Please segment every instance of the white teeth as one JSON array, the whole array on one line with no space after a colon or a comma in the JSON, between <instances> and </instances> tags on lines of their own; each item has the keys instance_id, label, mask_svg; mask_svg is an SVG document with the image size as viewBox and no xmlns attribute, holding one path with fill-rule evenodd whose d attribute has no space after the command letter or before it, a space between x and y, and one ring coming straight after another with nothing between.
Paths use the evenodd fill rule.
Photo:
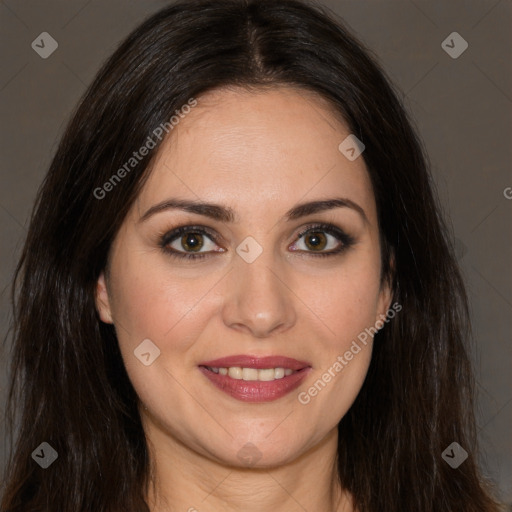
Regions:
<instances>
[{"instance_id":1,"label":"white teeth","mask_svg":"<svg viewBox=\"0 0 512 512\"><path fill-rule=\"evenodd\" d=\"M243 368L242 371L242 377L244 381L247 381L258 380L258 370L253 368Z\"/></svg>"},{"instance_id":2,"label":"white teeth","mask_svg":"<svg viewBox=\"0 0 512 512\"><path fill-rule=\"evenodd\" d=\"M231 378L239 380L242 379L242 368L238 367L230 367L228 370L228 374Z\"/></svg>"},{"instance_id":3,"label":"white teeth","mask_svg":"<svg viewBox=\"0 0 512 512\"><path fill-rule=\"evenodd\" d=\"M275 370L273 369L259 369L261 370L257 370L257 379L251 379L254 380L267 381L271 381L275 379Z\"/></svg>"},{"instance_id":4,"label":"white teeth","mask_svg":"<svg viewBox=\"0 0 512 512\"><path fill-rule=\"evenodd\" d=\"M280 379L284 377L285 373L283 368L276 368L275 370L275 374L274 378L276 379Z\"/></svg>"},{"instance_id":5,"label":"white teeth","mask_svg":"<svg viewBox=\"0 0 512 512\"><path fill-rule=\"evenodd\" d=\"M248 381L269 381L281 379L296 372L290 368L285 369L280 367L276 368L260 369L236 367L222 368L208 367L213 372L224 376L228 376L234 379Z\"/></svg>"}]
</instances>

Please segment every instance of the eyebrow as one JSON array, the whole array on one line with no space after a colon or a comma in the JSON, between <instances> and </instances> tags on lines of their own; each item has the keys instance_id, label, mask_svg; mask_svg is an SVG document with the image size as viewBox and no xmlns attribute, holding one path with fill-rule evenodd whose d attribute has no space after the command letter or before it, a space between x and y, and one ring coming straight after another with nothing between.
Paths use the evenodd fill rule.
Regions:
<instances>
[{"instance_id":1,"label":"eyebrow","mask_svg":"<svg viewBox=\"0 0 512 512\"><path fill-rule=\"evenodd\" d=\"M228 223L235 223L239 222L238 218L235 212L232 208L212 203L178 199L168 199L151 207L140 217L139 222L144 222L154 215L164 211L176 209L208 217L215 220ZM365 223L369 224L369 221L363 208L351 200L346 198L334 198L330 199L320 200L298 204L285 213L284 217L286 221L292 221L302 217L337 208L348 208L354 210L361 216Z\"/></svg>"}]
</instances>

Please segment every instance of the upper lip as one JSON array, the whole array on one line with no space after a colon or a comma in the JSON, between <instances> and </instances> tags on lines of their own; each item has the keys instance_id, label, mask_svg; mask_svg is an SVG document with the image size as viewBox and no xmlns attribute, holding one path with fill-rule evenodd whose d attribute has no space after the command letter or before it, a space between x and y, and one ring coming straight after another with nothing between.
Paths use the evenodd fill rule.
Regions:
<instances>
[{"instance_id":1,"label":"upper lip","mask_svg":"<svg viewBox=\"0 0 512 512\"><path fill-rule=\"evenodd\" d=\"M235 355L203 362L198 365L219 368L238 367L259 369L280 368L298 370L297 371L310 366L308 362L301 361L281 355L273 356L267 356L263 357L250 355Z\"/></svg>"}]
</instances>

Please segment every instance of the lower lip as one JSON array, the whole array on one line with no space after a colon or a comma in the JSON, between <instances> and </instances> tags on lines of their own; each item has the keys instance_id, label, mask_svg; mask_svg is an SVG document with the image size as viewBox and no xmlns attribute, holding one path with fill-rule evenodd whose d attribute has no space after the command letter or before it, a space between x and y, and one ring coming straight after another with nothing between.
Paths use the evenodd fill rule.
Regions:
<instances>
[{"instance_id":1,"label":"lower lip","mask_svg":"<svg viewBox=\"0 0 512 512\"><path fill-rule=\"evenodd\" d=\"M276 400L286 395L298 387L311 368L309 367L300 370L288 376L271 381L245 381L242 379L234 379L226 375L217 374L204 367L198 367L202 372L214 385L227 394L238 400L246 402L268 402Z\"/></svg>"}]
</instances>

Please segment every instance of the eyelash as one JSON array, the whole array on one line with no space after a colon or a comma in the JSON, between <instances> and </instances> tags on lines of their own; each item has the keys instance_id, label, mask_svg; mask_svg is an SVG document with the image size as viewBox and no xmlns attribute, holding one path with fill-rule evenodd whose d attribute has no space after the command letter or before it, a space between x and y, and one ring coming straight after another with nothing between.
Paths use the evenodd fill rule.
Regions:
<instances>
[{"instance_id":1,"label":"eyelash","mask_svg":"<svg viewBox=\"0 0 512 512\"><path fill-rule=\"evenodd\" d=\"M163 251L168 255L175 258L197 260L210 255L210 252L198 253L189 253L167 248L167 246L184 234L189 233L194 233L208 236L214 243L218 244L218 238L213 231L201 226L182 226L161 235L159 244ZM309 232L325 232L335 237L341 242L341 246L337 249L326 252L322 252L304 251L316 257L323 257L339 255L354 245L357 240L353 237L334 225L322 223L307 225L296 237L299 239Z\"/></svg>"}]
</instances>

